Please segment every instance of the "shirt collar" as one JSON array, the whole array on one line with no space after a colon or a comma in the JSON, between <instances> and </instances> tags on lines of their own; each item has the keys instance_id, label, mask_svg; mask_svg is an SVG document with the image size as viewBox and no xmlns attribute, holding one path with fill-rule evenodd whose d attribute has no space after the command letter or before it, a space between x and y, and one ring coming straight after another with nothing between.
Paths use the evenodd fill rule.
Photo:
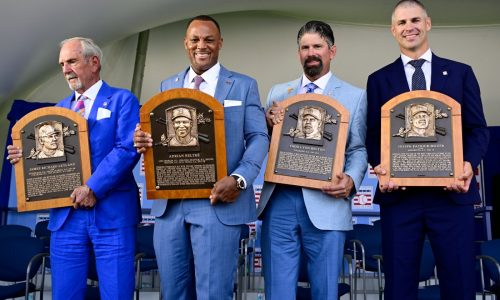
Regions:
<instances>
[{"instance_id":1,"label":"shirt collar","mask_svg":"<svg viewBox=\"0 0 500 300\"><path fill-rule=\"evenodd\" d=\"M332 74L333 73L329 72L327 73L315 81L314 82L322 91L325 90L326 86L327 86L328 82L332 76ZM304 73L302 76L302 86L300 87L304 88L305 86L306 85L311 82L305 75Z\"/></svg>"},{"instance_id":2,"label":"shirt collar","mask_svg":"<svg viewBox=\"0 0 500 300\"><path fill-rule=\"evenodd\" d=\"M92 100L95 100L100 89L104 81L100 80L98 81L83 93L86 97ZM78 99L81 95L81 94L75 91L75 99Z\"/></svg>"},{"instance_id":3,"label":"shirt collar","mask_svg":"<svg viewBox=\"0 0 500 300\"><path fill-rule=\"evenodd\" d=\"M423 59L427 62L431 62L432 60L432 52L430 48L422 55L422 56L417 59ZM401 58L404 66L406 66L409 62L413 60L413 59L403 54L401 54Z\"/></svg>"},{"instance_id":4,"label":"shirt collar","mask_svg":"<svg viewBox=\"0 0 500 300\"><path fill-rule=\"evenodd\" d=\"M216 63L216 64L209 69L204 72L200 75L208 85L213 86L216 81L217 83L217 81L221 67L219 62ZM189 68L188 77L188 83L190 83L193 81L194 77L198 75L199 74L196 74L192 68L192 67Z\"/></svg>"}]
</instances>

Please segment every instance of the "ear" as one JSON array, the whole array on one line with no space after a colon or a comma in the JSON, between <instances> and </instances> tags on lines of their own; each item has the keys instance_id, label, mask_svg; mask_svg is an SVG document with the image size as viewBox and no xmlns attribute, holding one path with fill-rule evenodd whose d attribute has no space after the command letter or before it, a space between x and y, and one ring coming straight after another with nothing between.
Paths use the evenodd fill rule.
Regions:
<instances>
[{"instance_id":1,"label":"ear","mask_svg":"<svg viewBox=\"0 0 500 300\"><path fill-rule=\"evenodd\" d=\"M188 50L188 39L186 36L184 39L184 46L185 50Z\"/></svg>"},{"instance_id":2,"label":"ear","mask_svg":"<svg viewBox=\"0 0 500 300\"><path fill-rule=\"evenodd\" d=\"M222 49L223 45L223 39L221 36L219 43L219 50Z\"/></svg>"},{"instance_id":3,"label":"ear","mask_svg":"<svg viewBox=\"0 0 500 300\"><path fill-rule=\"evenodd\" d=\"M98 71L100 67L100 61L98 57L97 56L93 56L89 59L89 63L91 64L93 70L98 72Z\"/></svg>"},{"instance_id":4,"label":"ear","mask_svg":"<svg viewBox=\"0 0 500 300\"><path fill-rule=\"evenodd\" d=\"M429 17L427 17L425 22L426 24L426 30L429 31L430 31L431 27L432 27L431 22L431 18Z\"/></svg>"},{"instance_id":5,"label":"ear","mask_svg":"<svg viewBox=\"0 0 500 300\"><path fill-rule=\"evenodd\" d=\"M333 60L334 56L335 58L336 52L336 45L332 45L329 50L330 54L330 60Z\"/></svg>"},{"instance_id":6,"label":"ear","mask_svg":"<svg viewBox=\"0 0 500 300\"><path fill-rule=\"evenodd\" d=\"M392 24L390 28L392 36L395 38L396 38L396 28L394 24Z\"/></svg>"}]
</instances>

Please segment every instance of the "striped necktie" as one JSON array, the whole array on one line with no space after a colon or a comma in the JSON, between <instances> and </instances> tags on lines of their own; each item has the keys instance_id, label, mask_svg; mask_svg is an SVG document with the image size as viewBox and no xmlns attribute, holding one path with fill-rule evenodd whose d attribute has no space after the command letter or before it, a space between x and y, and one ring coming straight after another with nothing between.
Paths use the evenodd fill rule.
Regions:
<instances>
[{"instance_id":1,"label":"striped necktie","mask_svg":"<svg viewBox=\"0 0 500 300\"><path fill-rule=\"evenodd\" d=\"M84 101L88 99L90 99L89 98L82 94L78 99L75 106L73 110L79 114L83 117L85 117L85 108Z\"/></svg>"}]
</instances>

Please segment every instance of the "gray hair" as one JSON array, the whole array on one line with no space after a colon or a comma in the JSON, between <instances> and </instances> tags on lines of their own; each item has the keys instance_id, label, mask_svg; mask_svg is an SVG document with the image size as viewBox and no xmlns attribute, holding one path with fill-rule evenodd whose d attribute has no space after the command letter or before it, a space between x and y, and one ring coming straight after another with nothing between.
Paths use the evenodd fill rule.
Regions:
<instances>
[{"instance_id":1,"label":"gray hair","mask_svg":"<svg viewBox=\"0 0 500 300\"><path fill-rule=\"evenodd\" d=\"M78 37L73 37L64 40L60 42L60 46L61 48L67 43L71 41L79 41L81 45L83 57L87 59L93 56L97 56L100 62L101 61L102 62L103 55L102 51L98 45L91 39L90 38Z\"/></svg>"}]
</instances>

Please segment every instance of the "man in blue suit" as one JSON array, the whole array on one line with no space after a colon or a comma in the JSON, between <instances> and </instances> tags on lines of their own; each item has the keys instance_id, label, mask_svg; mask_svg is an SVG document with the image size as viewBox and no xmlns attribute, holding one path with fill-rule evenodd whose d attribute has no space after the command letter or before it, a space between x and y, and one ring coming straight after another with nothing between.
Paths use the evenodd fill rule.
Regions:
<instances>
[{"instance_id":1,"label":"man in blue suit","mask_svg":"<svg viewBox=\"0 0 500 300\"><path fill-rule=\"evenodd\" d=\"M430 240L436 261L441 294L441 299L474 299L474 204L480 201L476 180L473 175L473 168L477 167L486 151L488 143L488 133L481 103L479 85L470 66L436 56L430 49L427 35L431 27L431 21L422 3L416 0L403 0L396 5L392 15L391 31L400 48L401 56L395 61L370 75L367 84L368 106L368 127L367 144L369 161L378 175L386 175L388 166L380 166L380 152L381 106L392 98L404 92L408 92L414 83L412 78L416 68L412 60L423 60L422 69L425 79L424 88L448 95L461 104L464 164L461 178L465 185L450 185L446 189L427 187L400 188L392 182L379 187L374 201L380 204L382 233L382 248L385 277L385 299L417 299L419 267L423 244L426 237Z\"/></svg>"},{"instance_id":2,"label":"man in blue suit","mask_svg":"<svg viewBox=\"0 0 500 300\"><path fill-rule=\"evenodd\" d=\"M297 94L312 92L329 96L339 101L350 113L348 136L345 154L344 173L336 174L336 183L327 185L319 190L265 182L261 195L258 211L259 218L263 220L261 237L266 299L295 299L301 252L307 261L313 299L337 299L337 285L343 254L346 231L352 230L351 200L359 187L367 167L367 156L365 147L366 121L366 95L364 91L341 80L330 72L330 64L336 53L332 29L328 24L318 21L310 21L299 29L297 40L300 61L303 66L304 74L296 80L273 86L268 96L266 117L269 129L283 120L284 110L278 103Z\"/></svg>"},{"instance_id":3,"label":"man in blue suit","mask_svg":"<svg viewBox=\"0 0 500 300\"><path fill-rule=\"evenodd\" d=\"M61 41L59 62L64 76L74 93L56 105L78 111L87 119L88 125L91 161L91 176L84 185L76 188L71 195L74 200L74 207L57 208L50 211L49 229L52 231L50 249L53 295L53 299L84 299L86 292L86 283L90 252L94 251L99 282L99 287L102 299L133 299L134 279L135 232L137 223L141 220L137 185L131 172L139 157L133 146L134 126L139 118L139 103L136 97L127 90L111 87L100 79L102 51L91 39L77 37ZM22 151L9 145L9 157L12 163L18 162ZM78 110L79 98L84 101Z\"/></svg>"},{"instance_id":4,"label":"man in blue suit","mask_svg":"<svg viewBox=\"0 0 500 300\"><path fill-rule=\"evenodd\" d=\"M269 146L269 138L266 127L264 111L261 105L256 81L248 76L227 70L218 61L218 55L223 43L218 23L212 17L201 15L190 20L187 27L184 45L191 63L190 67L168 78L161 83L161 91L177 88L197 88L214 97L224 106L227 164L229 175L215 183L210 199L155 200L151 212L156 217L154 237L154 244L159 266L162 295L164 299L233 299L233 287L235 275L241 226L256 220L255 200L252 184L259 172ZM143 132L138 129L134 140L140 153L153 144L149 134ZM196 289L189 288L195 276ZM203 79L197 82L198 75Z\"/></svg>"}]
</instances>

